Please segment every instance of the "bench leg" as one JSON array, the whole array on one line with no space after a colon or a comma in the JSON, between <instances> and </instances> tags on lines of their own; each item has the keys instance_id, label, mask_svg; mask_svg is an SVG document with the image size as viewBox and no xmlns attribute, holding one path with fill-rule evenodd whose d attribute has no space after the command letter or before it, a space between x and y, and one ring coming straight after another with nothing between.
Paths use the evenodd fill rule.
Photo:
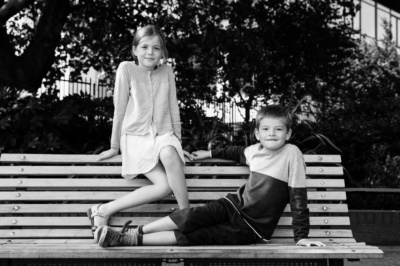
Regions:
<instances>
[{"instance_id":1,"label":"bench leg","mask_svg":"<svg viewBox=\"0 0 400 266\"><path fill-rule=\"evenodd\" d=\"M328 261L328 265L331 266L344 266L344 259L329 259Z\"/></svg>"}]
</instances>

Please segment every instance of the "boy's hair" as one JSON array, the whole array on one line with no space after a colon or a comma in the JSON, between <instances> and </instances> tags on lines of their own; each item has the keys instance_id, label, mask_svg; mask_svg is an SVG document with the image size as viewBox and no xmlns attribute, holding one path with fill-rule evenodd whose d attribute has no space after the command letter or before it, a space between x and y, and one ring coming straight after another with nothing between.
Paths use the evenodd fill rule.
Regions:
<instances>
[{"instance_id":1,"label":"boy's hair","mask_svg":"<svg viewBox=\"0 0 400 266\"><path fill-rule=\"evenodd\" d=\"M143 27L142 27L135 32L134 37L132 43L132 47L137 47L141 39L145 37L151 37L158 36L161 45L162 57L165 63L168 58L168 51L167 51L165 38L159 27L158 27L154 25L147 25ZM132 54L135 59L136 59L136 57L132 50Z\"/></svg>"},{"instance_id":2,"label":"boy's hair","mask_svg":"<svg viewBox=\"0 0 400 266\"><path fill-rule=\"evenodd\" d=\"M268 106L262 107L258 112L256 118L256 129L258 129L260 125L260 122L263 118L268 117L280 119L286 124L287 130L291 129L292 123L292 116L290 112L285 108L279 105L270 105Z\"/></svg>"}]
</instances>

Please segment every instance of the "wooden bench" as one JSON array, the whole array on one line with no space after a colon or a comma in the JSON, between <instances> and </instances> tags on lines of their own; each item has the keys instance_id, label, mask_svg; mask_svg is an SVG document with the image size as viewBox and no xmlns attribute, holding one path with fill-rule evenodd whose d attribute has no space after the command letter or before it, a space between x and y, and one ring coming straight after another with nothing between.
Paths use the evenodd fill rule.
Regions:
<instances>
[{"instance_id":1,"label":"wooden bench","mask_svg":"<svg viewBox=\"0 0 400 266\"><path fill-rule=\"evenodd\" d=\"M379 248L356 242L352 234L346 201L346 194L340 155L305 155L307 166L307 180L311 228L309 237L326 243L327 247L305 247L295 246L291 224L291 219L289 205L286 209L273 236L272 243L242 246L202 246L186 247L170 246L101 248L93 241L89 220L86 216L87 209L95 203L110 201L148 183L148 179L142 178L127 181L120 176L120 155L105 162L96 162L96 155L2 154L0 160L0 265L112 265L154 266L162 265L179 266L257 266L288 265L343 265L345 259L352 260L374 258L383 258L383 253ZM239 166L228 160L209 159L194 163L187 163L185 170L191 204L193 206L222 197L245 183L249 170L247 166ZM171 196L161 201L130 209L114 215L110 222L112 226L122 226L125 221L132 220L132 225L146 224L177 209L176 200Z\"/></svg>"}]
</instances>

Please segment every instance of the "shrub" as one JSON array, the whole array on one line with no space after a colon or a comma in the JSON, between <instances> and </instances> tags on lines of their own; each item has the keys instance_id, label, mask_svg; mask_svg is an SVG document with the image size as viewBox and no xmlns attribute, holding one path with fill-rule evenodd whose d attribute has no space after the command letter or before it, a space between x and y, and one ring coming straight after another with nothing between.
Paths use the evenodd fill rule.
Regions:
<instances>
[{"instance_id":1,"label":"shrub","mask_svg":"<svg viewBox=\"0 0 400 266\"><path fill-rule=\"evenodd\" d=\"M113 111L111 98L99 99L92 99L87 94L67 96L61 100L54 94L48 95L43 93L40 97L26 96L3 88L0 103L2 107L0 110L0 148L9 153L15 152L48 153L94 153L109 146L109 139L111 134L112 114Z\"/></svg>"}]
</instances>

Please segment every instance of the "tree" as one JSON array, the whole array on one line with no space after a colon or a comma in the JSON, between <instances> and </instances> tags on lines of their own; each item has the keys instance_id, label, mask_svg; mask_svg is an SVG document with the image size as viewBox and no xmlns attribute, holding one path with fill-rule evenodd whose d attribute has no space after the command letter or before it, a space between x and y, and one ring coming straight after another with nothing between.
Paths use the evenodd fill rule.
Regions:
<instances>
[{"instance_id":1,"label":"tree","mask_svg":"<svg viewBox=\"0 0 400 266\"><path fill-rule=\"evenodd\" d=\"M43 78L48 72L55 60L55 50L59 43L61 36L61 31L63 27L71 8L70 4L68 0L51 1L51 0L38 1L28 0L11 0L6 2L3 0L0 4L0 86L24 89L34 92L40 87ZM25 24L19 33L11 30L10 35L7 31L6 23L16 14L17 18L11 21L10 28L15 29L18 20L26 16L33 21L35 29L29 29ZM21 32L28 35L29 43L20 36Z\"/></svg>"},{"instance_id":2,"label":"tree","mask_svg":"<svg viewBox=\"0 0 400 266\"><path fill-rule=\"evenodd\" d=\"M31 68L34 63L17 65L25 71L12 71L4 65L1 71L0 82L34 91L44 76L49 80L60 77L64 68L72 68L72 77L77 78L91 67L105 72L112 80L120 61L131 60L131 45L132 35L137 28L148 23L158 24L166 35L168 47L176 73L179 97L183 103L189 105L193 104L192 98L204 98L210 101L214 99L220 87L223 91L220 101L232 100L235 95L239 97L238 103L246 108L245 121L249 120L250 109L258 102L265 102L271 99L279 99L281 103L295 103L308 94L321 103L330 101L339 95L336 84L352 52L354 45L347 21L355 12L353 0L318 1L314 0L285 1L281 0L267 1L248 0L240 1L201 1L195 0L187 1L167 0L145 1L131 1L81 0L77 8L64 1L68 8L59 15L65 19L64 28L56 33L52 32L52 46L47 47L48 54L40 56L28 51L39 34L36 30L28 41L27 47L20 56L6 57L2 51L3 62L20 62L22 57L33 62L43 61L29 80L22 76L14 77L12 73L28 73L26 68ZM30 13L39 13L31 17L45 20L46 8L53 1L25 1L25 6L30 5L41 9L30 9ZM10 41L6 42L2 39L1 43L6 44L9 52L11 49ZM47 24L61 25L62 20L57 24L48 19ZM71 15L65 20L67 13L71 11ZM7 33L3 27L3 37Z\"/></svg>"},{"instance_id":3,"label":"tree","mask_svg":"<svg viewBox=\"0 0 400 266\"><path fill-rule=\"evenodd\" d=\"M322 103L333 96L337 96L334 85L329 89L320 85L326 83L333 85L337 82L337 76L342 74L344 67L348 64L347 59L353 52L354 42L351 38L352 31L348 24L348 20L355 11L352 1L301 1L243 1L231 2L232 9L228 17L229 25L226 31L219 35L224 51L227 56L223 66L223 70L226 80L224 84L224 89L231 97L235 94L240 96L240 103L246 108L246 122L249 117L249 110L256 102L274 100L284 104L294 105L306 95L311 95L314 100Z\"/></svg>"}]
</instances>

